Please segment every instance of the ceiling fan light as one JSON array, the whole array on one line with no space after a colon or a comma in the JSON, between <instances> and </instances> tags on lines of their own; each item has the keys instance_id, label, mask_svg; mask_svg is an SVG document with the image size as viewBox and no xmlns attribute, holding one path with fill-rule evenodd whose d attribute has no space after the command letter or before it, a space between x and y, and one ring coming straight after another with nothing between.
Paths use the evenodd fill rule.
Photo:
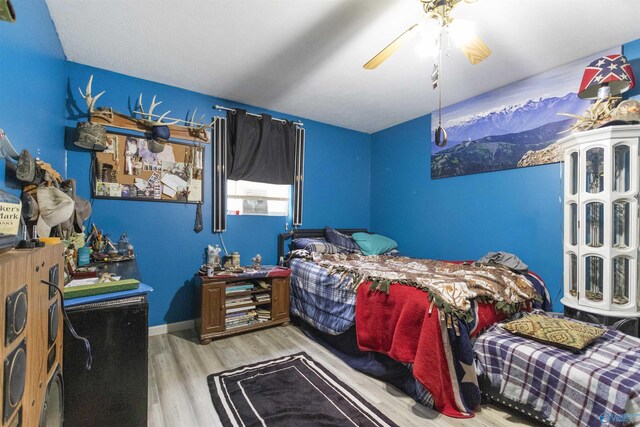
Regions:
<instances>
[{"instance_id":1,"label":"ceiling fan light","mask_svg":"<svg viewBox=\"0 0 640 427\"><path fill-rule=\"evenodd\" d=\"M435 57L437 53L437 49L436 40L433 38L421 38L416 45L416 54L421 58L431 58Z\"/></svg>"},{"instance_id":2,"label":"ceiling fan light","mask_svg":"<svg viewBox=\"0 0 640 427\"><path fill-rule=\"evenodd\" d=\"M474 22L458 19L454 19L448 26L450 34L455 44L459 47L464 46L468 44L475 39L476 35L476 26Z\"/></svg>"},{"instance_id":3,"label":"ceiling fan light","mask_svg":"<svg viewBox=\"0 0 640 427\"><path fill-rule=\"evenodd\" d=\"M416 53L420 58L430 58L434 57L437 53L437 39L438 33L437 29L431 26L425 25L420 25L418 28L418 33L419 37L415 47Z\"/></svg>"}]
</instances>

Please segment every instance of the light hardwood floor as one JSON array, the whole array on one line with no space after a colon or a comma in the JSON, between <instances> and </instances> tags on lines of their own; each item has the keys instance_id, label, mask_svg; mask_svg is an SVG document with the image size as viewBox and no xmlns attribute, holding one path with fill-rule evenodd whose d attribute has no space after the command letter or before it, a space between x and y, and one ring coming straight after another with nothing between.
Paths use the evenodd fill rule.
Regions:
<instances>
[{"instance_id":1,"label":"light hardwood floor","mask_svg":"<svg viewBox=\"0 0 640 427\"><path fill-rule=\"evenodd\" d=\"M185 331L151 337L149 341L149 426L165 427L219 426L220 422L211 402L206 379L209 374L243 365L303 351L328 368L400 426L483 426L492 427L512 425L535 425L530 421L496 406L484 405L474 418L462 420L450 418L423 407L395 388L352 369L323 347L307 337L294 325L272 328L214 341L207 345L200 345L194 331Z\"/></svg>"}]
</instances>

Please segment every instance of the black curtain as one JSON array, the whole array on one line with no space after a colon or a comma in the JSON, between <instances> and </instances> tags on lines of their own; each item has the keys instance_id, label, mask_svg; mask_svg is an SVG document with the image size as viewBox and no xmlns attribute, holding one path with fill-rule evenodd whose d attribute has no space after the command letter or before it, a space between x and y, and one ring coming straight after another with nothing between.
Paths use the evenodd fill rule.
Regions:
<instances>
[{"instance_id":1,"label":"black curtain","mask_svg":"<svg viewBox=\"0 0 640 427\"><path fill-rule=\"evenodd\" d=\"M293 184L294 176L294 153L296 142L296 132L294 123L273 120L270 115L262 114L262 118L247 114L246 110L237 109L235 113L228 112L227 116L229 133L227 159L227 180L243 180L275 184Z\"/></svg>"}]
</instances>

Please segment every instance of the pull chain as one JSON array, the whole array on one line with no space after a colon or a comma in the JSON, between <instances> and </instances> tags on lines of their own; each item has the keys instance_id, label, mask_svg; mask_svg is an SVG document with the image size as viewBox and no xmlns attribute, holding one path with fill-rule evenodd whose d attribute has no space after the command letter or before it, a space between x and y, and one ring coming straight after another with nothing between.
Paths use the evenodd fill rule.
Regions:
<instances>
[{"instance_id":1,"label":"pull chain","mask_svg":"<svg viewBox=\"0 0 640 427\"><path fill-rule=\"evenodd\" d=\"M438 126L435 131L434 140L437 147L444 147L447 142L447 136L446 132L442 126L442 84L440 80L442 61L442 34L444 30L444 26L440 32L437 42L437 48L438 54L437 61L434 65L434 72L432 76L433 89L438 88L438 98L439 103L438 108Z\"/></svg>"},{"instance_id":2,"label":"pull chain","mask_svg":"<svg viewBox=\"0 0 640 427\"><path fill-rule=\"evenodd\" d=\"M443 27L439 34L438 41L437 39L438 47L438 62L439 74L442 69L442 34L444 30ZM439 82L438 93L439 100L438 113L439 116L438 121L438 127L441 128L442 120L442 84L443 83Z\"/></svg>"}]
</instances>

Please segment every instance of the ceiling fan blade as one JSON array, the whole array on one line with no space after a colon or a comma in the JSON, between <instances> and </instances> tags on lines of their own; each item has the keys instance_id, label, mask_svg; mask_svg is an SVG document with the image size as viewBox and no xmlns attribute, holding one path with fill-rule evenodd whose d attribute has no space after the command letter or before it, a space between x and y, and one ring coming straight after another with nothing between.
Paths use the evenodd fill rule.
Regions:
<instances>
[{"instance_id":1,"label":"ceiling fan blade","mask_svg":"<svg viewBox=\"0 0 640 427\"><path fill-rule=\"evenodd\" d=\"M472 39L460 47L460 48L469 61L473 64L477 64L485 59L490 56L492 52L490 48L478 37L474 36Z\"/></svg>"},{"instance_id":2,"label":"ceiling fan blade","mask_svg":"<svg viewBox=\"0 0 640 427\"><path fill-rule=\"evenodd\" d=\"M397 50L413 37L414 33L413 30L417 28L419 24L414 24L388 45L364 65L363 68L370 70L374 69L387 59Z\"/></svg>"}]
</instances>

